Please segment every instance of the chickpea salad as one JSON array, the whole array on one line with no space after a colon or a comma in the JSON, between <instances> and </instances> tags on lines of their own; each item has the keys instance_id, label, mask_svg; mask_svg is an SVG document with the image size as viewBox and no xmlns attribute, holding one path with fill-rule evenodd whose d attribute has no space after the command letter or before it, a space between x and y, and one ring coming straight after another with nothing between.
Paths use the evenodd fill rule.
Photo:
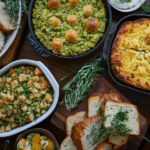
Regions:
<instances>
[{"instance_id":1,"label":"chickpea salad","mask_svg":"<svg viewBox=\"0 0 150 150\"><path fill-rule=\"evenodd\" d=\"M15 150L55 150L55 145L53 141L51 139L44 135L41 135L36 133L33 133L29 134L26 138L22 138L18 143L17 145L17 149Z\"/></svg>"},{"instance_id":2,"label":"chickpea salad","mask_svg":"<svg viewBox=\"0 0 150 150\"><path fill-rule=\"evenodd\" d=\"M15 128L26 124L27 123L34 121L48 110L51 105L53 101L53 95L54 93L52 88L50 84L47 80L40 68L31 66L18 66L11 69L6 73L0 77L0 133L7 132Z\"/></svg>"},{"instance_id":3,"label":"chickpea salad","mask_svg":"<svg viewBox=\"0 0 150 150\"><path fill-rule=\"evenodd\" d=\"M35 36L46 49L57 55L66 56L76 56L87 52L94 48L98 41L103 38L106 28L106 24L107 20L105 7L102 0L36 0L32 12L32 22Z\"/></svg>"}]
</instances>

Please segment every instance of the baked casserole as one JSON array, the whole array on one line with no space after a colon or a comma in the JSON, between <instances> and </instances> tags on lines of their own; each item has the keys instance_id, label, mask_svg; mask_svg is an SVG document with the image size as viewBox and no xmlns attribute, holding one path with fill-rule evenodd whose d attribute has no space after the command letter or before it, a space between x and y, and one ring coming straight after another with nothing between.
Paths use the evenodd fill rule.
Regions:
<instances>
[{"instance_id":1,"label":"baked casserole","mask_svg":"<svg viewBox=\"0 0 150 150\"><path fill-rule=\"evenodd\" d=\"M23 125L37 119L39 117L47 111L53 101L53 90L50 84L47 80L40 68L31 66L19 66L11 69L6 73L0 77L0 132L7 132L15 128Z\"/></svg>"},{"instance_id":2,"label":"baked casserole","mask_svg":"<svg viewBox=\"0 0 150 150\"><path fill-rule=\"evenodd\" d=\"M105 32L107 19L106 18L106 11L102 0L36 0L34 6L32 14L32 22L35 35L42 45L48 50L57 55L66 56L76 56L85 53L95 46L99 40L103 38Z\"/></svg>"},{"instance_id":3,"label":"baked casserole","mask_svg":"<svg viewBox=\"0 0 150 150\"><path fill-rule=\"evenodd\" d=\"M111 54L110 58L111 68L115 77L120 81L127 84L135 87L140 89L150 91L150 19L146 18L141 19L124 23L121 27L115 39L111 50Z\"/></svg>"}]
</instances>

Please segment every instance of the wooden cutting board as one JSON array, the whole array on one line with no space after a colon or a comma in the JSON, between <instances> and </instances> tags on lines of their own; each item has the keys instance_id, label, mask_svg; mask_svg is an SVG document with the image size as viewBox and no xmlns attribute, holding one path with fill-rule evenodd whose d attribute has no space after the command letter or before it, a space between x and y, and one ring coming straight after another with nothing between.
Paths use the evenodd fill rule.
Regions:
<instances>
[{"instance_id":1,"label":"wooden cutting board","mask_svg":"<svg viewBox=\"0 0 150 150\"><path fill-rule=\"evenodd\" d=\"M87 101L91 94L92 95L94 93L103 93L114 92L119 94L121 98L122 101L127 102L131 102L123 96L116 88L112 85L102 76L100 76L97 82L92 86L90 90L87 94L87 99L85 101L81 102L78 108L70 112L67 111L65 107L61 106L58 106L52 117L50 121L56 126L63 131L66 132L66 120L68 116L73 115L78 112L83 111L87 111ZM137 150L141 143L143 139L142 136L144 136L146 133L148 128L146 119L140 114L140 126L141 132L139 136L130 136L130 138L127 144L126 149L127 150Z\"/></svg>"}]
</instances>

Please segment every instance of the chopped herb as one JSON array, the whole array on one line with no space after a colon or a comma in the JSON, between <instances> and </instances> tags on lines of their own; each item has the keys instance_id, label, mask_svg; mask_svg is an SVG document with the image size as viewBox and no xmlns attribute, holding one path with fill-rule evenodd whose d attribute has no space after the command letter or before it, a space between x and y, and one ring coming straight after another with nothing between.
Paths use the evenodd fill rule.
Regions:
<instances>
[{"instance_id":1,"label":"chopped herb","mask_svg":"<svg viewBox=\"0 0 150 150\"><path fill-rule=\"evenodd\" d=\"M120 0L122 4L123 2L123 4L126 3L131 3L133 1L131 0Z\"/></svg>"},{"instance_id":2,"label":"chopped herb","mask_svg":"<svg viewBox=\"0 0 150 150\"><path fill-rule=\"evenodd\" d=\"M30 134L30 136L28 138L28 143L29 141L30 145L33 140L35 134L33 133L34 134Z\"/></svg>"},{"instance_id":3,"label":"chopped herb","mask_svg":"<svg viewBox=\"0 0 150 150\"><path fill-rule=\"evenodd\" d=\"M8 106L7 105L3 105L4 109L5 109L10 112L12 111L8 108Z\"/></svg>"},{"instance_id":4,"label":"chopped herb","mask_svg":"<svg viewBox=\"0 0 150 150\"><path fill-rule=\"evenodd\" d=\"M145 3L144 2L141 6L141 7L145 12L150 13L150 5L149 5Z\"/></svg>"},{"instance_id":5,"label":"chopped herb","mask_svg":"<svg viewBox=\"0 0 150 150\"><path fill-rule=\"evenodd\" d=\"M144 136L142 136L146 141L150 143L150 140Z\"/></svg>"}]
</instances>

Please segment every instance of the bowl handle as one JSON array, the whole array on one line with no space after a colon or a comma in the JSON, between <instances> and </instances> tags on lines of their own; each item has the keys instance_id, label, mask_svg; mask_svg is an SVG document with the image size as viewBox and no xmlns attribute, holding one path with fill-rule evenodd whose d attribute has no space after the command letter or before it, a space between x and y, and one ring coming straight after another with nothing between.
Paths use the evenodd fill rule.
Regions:
<instances>
[{"instance_id":1,"label":"bowl handle","mask_svg":"<svg viewBox=\"0 0 150 150\"><path fill-rule=\"evenodd\" d=\"M8 140L6 140L4 144L4 149L2 150L7 150L8 145L9 147L10 141Z\"/></svg>"},{"instance_id":2,"label":"bowl handle","mask_svg":"<svg viewBox=\"0 0 150 150\"><path fill-rule=\"evenodd\" d=\"M27 38L27 40L35 52L39 55L44 58L47 58L51 56L51 55L44 50L34 39L31 33L30 33Z\"/></svg>"},{"instance_id":3,"label":"bowl handle","mask_svg":"<svg viewBox=\"0 0 150 150\"><path fill-rule=\"evenodd\" d=\"M103 57L106 63L108 64L109 62L109 53L111 45L112 39L114 35L114 32L111 32L108 36L105 42L103 50Z\"/></svg>"}]
</instances>

